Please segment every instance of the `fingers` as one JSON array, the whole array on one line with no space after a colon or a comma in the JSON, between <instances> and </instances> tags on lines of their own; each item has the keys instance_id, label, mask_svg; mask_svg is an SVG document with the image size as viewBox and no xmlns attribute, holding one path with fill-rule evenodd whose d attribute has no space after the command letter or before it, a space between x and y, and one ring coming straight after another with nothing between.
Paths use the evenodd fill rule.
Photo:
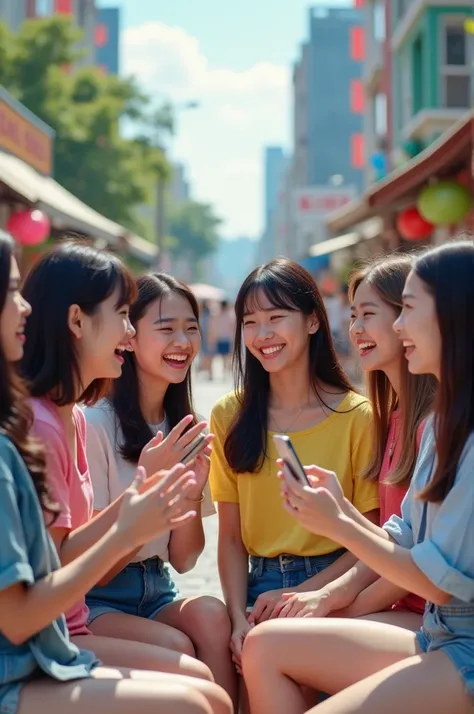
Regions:
<instances>
[{"instance_id":1,"label":"fingers","mask_svg":"<svg viewBox=\"0 0 474 714\"><path fill-rule=\"evenodd\" d=\"M140 489L144 482L146 478L146 471L142 466L138 466L134 479L132 483L129 488L138 493L140 492Z\"/></svg>"},{"instance_id":2,"label":"fingers","mask_svg":"<svg viewBox=\"0 0 474 714\"><path fill-rule=\"evenodd\" d=\"M200 434L207 427L207 422L201 421L179 436L177 440L174 442L175 448L184 449ZM208 439L209 435L206 435L206 440Z\"/></svg>"},{"instance_id":3,"label":"fingers","mask_svg":"<svg viewBox=\"0 0 474 714\"><path fill-rule=\"evenodd\" d=\"M262 613L266 606L265 601L259 596L256 601L247 619L250 624L256 624L259 620Z\"/></svg>"},{"instance_id":4,"label":"fingers","mask_svg":"<svg viewBox=\"0 0 474 714\"><path fill-rule=\"evenodd\" d=\"M174 530L184 526L191 522L197 515L196 511L189 511L181 515L176 517L170 518L169 522L170 530Z\"/></svg>"},{"instance_id":5,"label":"fingers","mask_svg":"<svg viewBox=\"0 0 474 714\"><path fill-rule=\"evenodd\" d=\"M186 416L172 429L168 435L167 439L169 439L170 443L175 444L188 426L192 423L193 419L193 415L190 414Z\"/></svg>"}]
</instances>

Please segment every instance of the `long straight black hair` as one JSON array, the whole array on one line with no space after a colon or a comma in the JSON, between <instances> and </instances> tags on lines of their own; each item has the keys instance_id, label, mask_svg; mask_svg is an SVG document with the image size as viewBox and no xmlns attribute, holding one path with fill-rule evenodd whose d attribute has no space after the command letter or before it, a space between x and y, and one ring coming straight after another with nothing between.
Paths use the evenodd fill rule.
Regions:
<instances>
[{"instance_id":1,"label":"long straight black hair","mask_svg":"<svg viewBox=\"0 0 474 714\"><path fill-rule=\"evenodd\" d=\"M82 241L63 241L42 257L26 277L23 293L33 309L25 330L26 344L21 366L22 371L33 397L54 396L55 404L62 406L80 401L91 405L108 391L109 379L96 379L85 389L81 388L81 375L73 337L68 326L68 311L71 306L77 304L85 314L91 316L97 313L101 304L118 289L117 307L128 305L134 300L136 293L135 281L121 260L108 252L99 250Z\"/></svg>"},{"instance_id":2,"label":"long straight black hair","mask_svg":"<svg viewBox=\"0 0 474 714\"><path fill-rule=\"evenodd\" d=\"M31 476L41 507L53 520L57 517L58 509L52 500L46 483L46 463L43 445L29 434L33 423L33 416L26 387L18 375L15 367L7 361L2 344L0 342L0 432L9 438L20 454ZM12 258L14 257L14 243L12 238L6 233L0 230L0 315L4 309L9 289Z\"/></svg>"},{"instance_id":3,"label":"long straight black hair","mask_svg":"<svg viewBox=\"0 0 474 714\"><path fill-rule=\"evenodd\" d=\"M135 358L132 352L125 352L121 377L113 382L109 400L115 411L123 436L120 451L124 459L133 463L137 463L143 448L154 435L142 414L139 397L139 380ZM177 295L188 301L195 317L199 320L199 309L197 301L191 290L183 283L164 273L149 273L137 279L138 296L130 309L130 321L138 332L140 328L140 322L151 305L156 302L160 303L164 296ZM172 429L179 421L189 414L195 415L192 423L198 423L193 406L191 369L189 369L184 380L176 384L170 384L165 392L164 409L169 426Z\"/></svg>"},{"instance_id":4,"label":"long straight black hair","mask_svg":"<svg viewBox=\"0 0 474 714\"><path fill-rule=\"evenodd\" d=\"M446 498L454 483L459 462L467 440L474 430L474 241L457 240L427 251L415 260L413 270L433 296L441 338L441 355L440 376L435 403L435 415L437 462L434 474L421 494L421 498L429 502L441 502Z\"/></svg>"},{"instance_id":5,"label":"long straight black hair","mask_svg":"<svg viewBox=\"0 0 474 714\"><path fill-rule=\"evenodd\" d=\"M333 343L324 302L316 284L309 272L298 264L288 259L279 258L253 270L241 286L235 304L236 323L234 361L236 389L239 405L238 413L228 432L224 449L226 458L231 468L237 473L254 472L261 470L267 451L268 409L270 387L269 374L248 349L243 350L242 328L244 316L250 307L258 308L261 295L277 308L300 312L308 316L315 314L319 322L319 328L316 333L309 336L309 376L311 387L321 400L318 385L322 382L343 392L347 392L353 389L350 381L338 361Z\"/></svg>"}]
</instances>

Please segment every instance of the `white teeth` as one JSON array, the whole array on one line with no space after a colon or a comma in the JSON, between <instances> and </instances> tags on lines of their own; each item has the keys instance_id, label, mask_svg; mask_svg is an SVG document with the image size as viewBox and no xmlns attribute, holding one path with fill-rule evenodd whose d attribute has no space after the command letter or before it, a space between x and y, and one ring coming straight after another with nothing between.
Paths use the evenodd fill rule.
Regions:
<instances>
[{"instance_id":1,"label":"white teeth","mask_svg":"<svg viewBox=\"0 0 474 714\"><path fill-rule=\"evenodd\" d=\"M266 348L262 348L261 350L264 355L269 355L280 351L283 349L284 345L279 345L281 346L275 346Z\"/></svg>"},{"instance_id":2,"label":"white teeth","mask_svg":"<svg viewBox=\"0 0 474 714\"><path fill-rule=\"evenodd\" d=\"M370 349L376 347L376 344L372 342L367 342L365 343L360 343L358 346L359 350L362 351Z\"/></svg>"},{"instance_id":3,"label":"white teeth","mask_svg":"<svg viewBox=\"0 0 474 714\"><path fill-rule=\"evenodd\" d=\"M164 358L170 360L180 362L185 362L187 359L187 355L177 354L173 354L175 355L164 355Z\"/></svg>"}]
</instances>

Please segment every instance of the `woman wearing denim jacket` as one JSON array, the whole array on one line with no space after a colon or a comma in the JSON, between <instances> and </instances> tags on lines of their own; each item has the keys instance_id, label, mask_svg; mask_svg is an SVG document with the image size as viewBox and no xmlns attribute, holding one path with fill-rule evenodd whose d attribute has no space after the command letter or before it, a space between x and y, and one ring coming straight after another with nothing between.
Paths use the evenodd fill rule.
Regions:
<instances>
[{"instance_id":1,"label":"woman wearing denim jacket","mask_svg":"<svg viewBox=\"0 0 474 714\"><path fill-rule=\"evenodd\" d=\"M417 633L380 623L332 618L319 620L287 620L265 623L247 636L242 660L253 713L294 714L307 710L301 684L335 695L318 705L322 714L400 714L415 714L419 712L469 714L474 702L474 243L462 240L430 250L416 260L405 286L403 312L394 327L402 340L412 374L434 374L438 383L434 413L425 429L413 479L399 516L394 516L380 529L361 517L343 496L334 474L314 466L307 469L315 487L303 489L282 473L284 505L304 527L338 541L380 575L427 600L422 627Z\"/></svg>"}]
</instances>

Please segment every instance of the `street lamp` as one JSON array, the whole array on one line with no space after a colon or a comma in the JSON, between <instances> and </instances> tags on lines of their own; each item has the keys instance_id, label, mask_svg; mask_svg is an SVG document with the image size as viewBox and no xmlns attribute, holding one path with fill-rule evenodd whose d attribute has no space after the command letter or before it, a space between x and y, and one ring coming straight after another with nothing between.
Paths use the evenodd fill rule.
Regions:
<instances>
[{"instance_id":1,"label":"street lamp","mask_svg":"<svg viewBox=\"0 0 474 714\"><path fill-rule=\"evenodd\" d=\"M158 179L156 189L156 205L155 226L157 254L157 271L163 269L164 247L164 243L166 228L165 211L166 207L165 194L166 181L161 175ZM175 104L172 108L175 116L182 112L198 109L201 103L195 99ZM166 159L167 153L166 147L163 147L163 154Z\"/></svg>"}]
</instances>

